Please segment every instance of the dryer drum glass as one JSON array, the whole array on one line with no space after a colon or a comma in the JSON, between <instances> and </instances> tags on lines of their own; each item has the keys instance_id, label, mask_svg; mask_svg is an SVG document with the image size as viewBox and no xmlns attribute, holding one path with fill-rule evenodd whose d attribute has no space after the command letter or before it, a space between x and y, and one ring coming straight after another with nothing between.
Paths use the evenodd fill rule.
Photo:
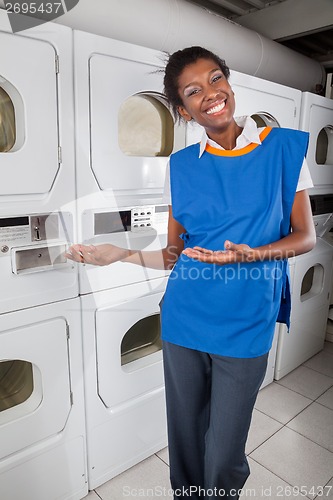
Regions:
<instances>
[{"instance_id":1,"label":"dryer drum glass","mask_svg":"<svg viewBox=\"0 0 333 500\"><path fill-rule=\"evenodd\" d=\"M144 157L169 156L173 150L174 122L165 99L162 95L147 92L134 95L125 100L120 107L118 115L118 141L121 151L126 155Z\"/></svg>"},{"instance_id":2,"label":"dryer drum glass","mask_svg":"<svg viewBox=\"0 0 333 500\"><path fill-rule=\"evenodd\" d=\"M256 122L258 128L269 126L270 127L280 127L280 126L278 122L273 116L268 113L264 112L259 112L252 115L251 114L251 118Z\"/></svg>"},{"instance_id":3,"label":"dryer drum glass","mask_svg":"<svg viewBox=\"0 0 333 500\"><path fill-rule=\"evenodd\" d=\"M317 138L316 147L315 159L317 164L322 165L333 164L333 126L327 126L322 128L319 133Z\"/></svg>"},{"instance_id":4,"label":"dryer drum glass","mask_svg":"<svg viewBox=\"0 0 333 500\"><path fill-rule=\"evenodd\" d=\"M12 360L0 362L0 412L1 412L25 402L31 395L34 389L32 364L28 362L20 360Z\"/></svg>"},{"instance_id":5,"label":"dryer drum glass","mask_svg":"<svg viewBox=\"0 0 333 500\"><path fill-rule=\"evenodd\" d=\"M10 97L4 89L0 86L0 152L7 152L11 150L15 144L16 138L15 109L14 108L13 103Z\"/></svg>"},{"instance_id":6,"label":"dryer drum glass","mask_svg":"<svg viewBox=\"0 0 333 500\"><path fill-rule=\"evenodd\" d=\"M130 328L122 339L121 348L121 366L156 352L162 349L162 343L160 335L160 314L155 314L140 320Z\"/></svg>"},{"instance_id":7,"label":"dryer drum glass","mask_svg":"<svg viewBox=\"0 0 333 500\"><path fill-rule=\"evenodd\" d=\"M324 269L321 264L317 264L308 269L304 276L302 281L300 298L302 302L318 295L322 292L324 284Z\"/></svg>"}]
</instances>

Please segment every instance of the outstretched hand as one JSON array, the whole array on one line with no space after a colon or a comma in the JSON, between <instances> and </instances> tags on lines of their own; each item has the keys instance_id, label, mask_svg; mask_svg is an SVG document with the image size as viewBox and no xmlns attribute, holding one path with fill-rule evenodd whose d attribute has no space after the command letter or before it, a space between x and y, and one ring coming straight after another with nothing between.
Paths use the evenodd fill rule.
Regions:
<instances>
[{"instance_id":1,"label":"outstretched hand","mask_svg":"<svg viewBox=\"0 0 333 500\"><path fill-rule=\"evenodd\" d=\"M196 246L192 248L187 248L182 252L187 256L201 262L205 262L214 264L223 265L231 263L244 262L250 262L254 260L254 250L246 244L236 244L226 239L224 246L225 250L219 250L215 251Z\"/></svg>"},{"instance_id":2,"label":"outstretched hand","mask_svg":"<svg viewBox=\"0 0 333 500\"><path fill-rule=\"evenodd\" d=\"M65 257L76 262L95 265L102 266L108 265L115 262L126 258L128 254L128 250L121 248L115 246L110 244L103 244L95 246L93 245L89 245L75 244L70 247L68 251L65 255Z\"/></svg>"}]
</instances>

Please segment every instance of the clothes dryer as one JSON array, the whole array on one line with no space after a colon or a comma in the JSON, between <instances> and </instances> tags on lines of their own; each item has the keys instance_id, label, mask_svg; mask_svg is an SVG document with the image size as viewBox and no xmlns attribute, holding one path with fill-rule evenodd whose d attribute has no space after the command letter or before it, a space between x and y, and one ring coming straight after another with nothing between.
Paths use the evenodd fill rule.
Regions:
<instances>
[{"instance_id":1,"label":"clothes dryer","mask_svg":"<svg viewBox=\"0 0 333 500\"><path fill-rule=\"evenodd\" d=\"M146 283L138 283L82 296L84 352L84 370L86 405L89 489L93 489L133 465L166 446L166 415L164 397L164 385L159 320L159 305L165 289L165 277L151 281L152 292L148 293Z\"/></svg>"},{"instance_id":2,"label":"clothes dryer","mask_svg":"<svg viewBox=\"0 0 333 500\"><path fill-rule=\"evenodd\" d=\"M0 315L0 484L1 498L8 500L24 499L29 500L78 500L87 494L84 399L82 355L80 300L78 298Z\"/></svg>"},{"instance_id":3,"label":"clothes dryer","mask_svg":"<svg viewBox=\"0 0 333 500\"><path fill-rule=\"evenodd\" d=\"M333 186L333 100L308 92L302 92L302 99L300 128L310 133L309 146L307 156L307 160L313 181L314 187L310 192L314 194L327 193L332 192Z\"/></svg>"},{"instance_id":4,"label":"clothes dryer","mask_svg":"<svg viewBox=\"0 0 333 500\"><path fill-rule=\"evenodd\" d=\"M165 54L157 51L87 33L74 31L75 63L75 93L76 125L77 184L79 219L79 240L82 241L85 212L90 209L104 209L138 204L149 205L161 202L167 161L171 152L185 146L185 134L184 127L175 125L163 94L163 70Z\"/></svg>"},{"instance_id":5,"label":"clothes dryer","mask_svg":"<svg viewBox=\"0 0 333 500\"><path fill-rule=\"evenodd\" d=\"M300 115L302 92L296 89L231 70L229 82L235 94L236 109L235 110L235 116L242 116L247 115L252 117L260 128L265 126L290 128L295 129L299 128ZM200 125L190 123L187 128L186 137L186 141L187 145L200 141L203 129Z\"/></svg>"},{"instance_id":6,"label":"clothes dryer","mask_svg":"<svg viewBox=\"0 0 333 500\"><path fill-rule=\"evenodd\" d=\"M16 34L11 33L6 11L0 10L0 45L7 48L0 55L0 158L3 176L0 187L0 270L2 278L2 290L0 296L0 313L77 296L78 292L77 269L63 257L67 245L75 239L75 185L73 115L72 37L70 29L50 23Z\"/></svg>"},{"instance_id":7,"label":"clothes dryer","mask_svg":"<svg viewBox=\"0 0 333 500\"><path fill-rule=\"evenodd\" d=\"M332 285L333 250L331 245L322 237L333 227L333 195L316 195L310 196L317 236L316 246L309 252L291 259L293 272L291 283L292 310L291 317L290 332L281 331L279 335L274 379L278 380L323 349L325 338L327 321Z\"/></svg>"}]
</instances>

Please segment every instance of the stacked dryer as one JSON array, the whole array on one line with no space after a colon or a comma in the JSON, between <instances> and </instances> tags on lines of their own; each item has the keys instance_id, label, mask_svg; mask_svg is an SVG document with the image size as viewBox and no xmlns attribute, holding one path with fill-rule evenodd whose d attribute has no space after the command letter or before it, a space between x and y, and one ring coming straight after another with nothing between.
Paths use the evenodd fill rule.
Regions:
<instances>
[{"instance_id":1,"label":"stacked dryer","mask_svg":"<svg viewBox=\"0 0 333 500\"><path fill-rule=\"evenodd\" d=\"M81 32L74 32L75 70L77 175L79 241L95 244L112 243L126 248L156 250L166 246L168 207L161 203L167 160L172 150L185 145L185 132L180 128L176 128L162 94L162 55L156 51ZM162 359L159 320L159 304L165 289L167 272L119 262L105 267L80 265L80 291L82 304L89 483L89 488L93 489L166 445L166 424Z\"/></svg>"},{"instance_id":2,"label":"stacked dryer","mask_svg":"<svg viewBox=\"0 0 333 500\"><path fill-rule=\"evenodd\" d=\"M235 95L236 106L235 117L247 115L252 117L256 121L258 128L266 126L299 129L302 91L234 71L231 71L230 78L230 83ZM269 356L266 374L262 388L273 381L275 366L277 344L280 332L286 332L285 325L277 324L273 344ZM190 124L186 133L187 144L191 144L200 140L203 129L196 124Z\"/></svg>"},{"instance_id":3,"label":"stacked dryer","mask_svg":"<svg viewBox=\"0 0 333 500\"><path fill-rule=\"evenodd\" d=\"M71 48L71 30L57 25L47 25L15 35L11 34L6 12L0 9L0 44L7 49L0 53L0 158L2 173L0 189L0 268L1 275L0 316L0 484L1 499L60 500L81 498L87 493L82 353L77 269L63 257L65 249L74 238L75 224L75 198Z\"/></svg>"},{"instance_id":4,"label":"stacked dryer","mask_svg":"<svg viewBox=\"0 0 333 500\"><path fill-rule=\"evenodd\" d=\"M300 128L310 133L309 145L307 159L314 185L310 192L311 204L317 236L317 243L312 251L293 259L293 281L292 312L290 334L281 333L278 346L275 378L278 380L320 351L324 345L332 284L333 246L324 238L333 225L333 100L304 91L302 96L301 120Z\"/></svg>"}]
</instances>

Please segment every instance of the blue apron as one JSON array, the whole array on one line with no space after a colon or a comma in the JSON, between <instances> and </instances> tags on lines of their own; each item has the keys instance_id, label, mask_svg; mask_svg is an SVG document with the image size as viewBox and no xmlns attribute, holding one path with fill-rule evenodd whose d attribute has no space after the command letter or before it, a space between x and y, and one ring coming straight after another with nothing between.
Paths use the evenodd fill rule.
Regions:
<instances>
[{"instance_id":1,"label":"blue apron","mask_svg":"<svg viewBox=\"0 0 333 500\"><path fill-rule=\"evenodd\" d=\"M223 250L226 238L235 243L245 243L252 247L258 247L281 239L290 232L290 217L300 171L308 144L308 134L299 131L266 127L261 135L262 145L253 144L238 150L220 150L207 146L203 155L199 159L199 144L190 146L172 155L170 161L171 190L173 217L187 230L182 236L186 247L200 246L213 250ZM276 320L289 324L290 310L290 297L287 260L281 260L230 264L222 266L199 262L181 254L169 278L161 312L163 340L189 348L220 355L235 357L257 357L267 352L271 346Z\"/></svg>"}]
</instances>

